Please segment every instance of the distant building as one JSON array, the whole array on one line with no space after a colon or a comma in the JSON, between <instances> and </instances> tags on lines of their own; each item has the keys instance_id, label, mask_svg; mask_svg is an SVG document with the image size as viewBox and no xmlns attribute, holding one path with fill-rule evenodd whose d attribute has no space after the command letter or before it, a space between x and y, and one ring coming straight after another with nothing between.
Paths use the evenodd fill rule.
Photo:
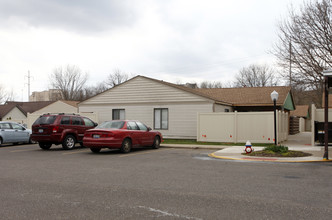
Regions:
<instances>
[{"instance_id":1,"label":"distant building","mask_svg":"<svg viewBox=\"0 0 332 220\"><path fill-rule=\"evenodd\" d=\"M61 100L62 98L61 91L56 89L51 89L47 91L37 92L32 92L32 95L30 95L29 100L30 102L41 101L54 101Z\"/></svg>"}]
</instances>

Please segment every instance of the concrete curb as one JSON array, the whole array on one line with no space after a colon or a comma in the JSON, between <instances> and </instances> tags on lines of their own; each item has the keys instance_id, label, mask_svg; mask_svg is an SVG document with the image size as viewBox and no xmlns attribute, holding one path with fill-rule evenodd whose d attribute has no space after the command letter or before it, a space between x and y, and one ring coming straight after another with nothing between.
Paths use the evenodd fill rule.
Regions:
<instances>
[{"instance_id":1,"label":"concrete curb","mask_svg":"<svg viewBox=\"0 0 332 220\"><path fill-rule=\"evenodd\" d=\"M233 156L219 156L214 153L212 153L207 156L218 159L233 160L252 161L269 162L296 163L318 162L332 162L332 160L328 160L318 159L314 158L310 159L310 157L305 157L308 159L304 160L303 159L305 158L297 158L300 160L295 160L295 158L282 158L274 157L276 158L269 157L265 158L259 157L249 156L245 157Z\"/></svg>"},{"instance_id":2,"label":"concrete curb","mask_svg":"<svg viewBox=\"0 0 332 220\"><path fill-rule=\"evenodd\" d=\"M161 144L160 147L167 148L175 148L192 149L203 149L220 150L224 148L225 148L225 146L219 145L198 145L182 144Z\"/></svg>"},{"instance_id":3,"label":"concrete curb","mask_svg":"<svg viewBox=\"0 0 332 220\"><path fill-rule=\"evenodd\" d=\"M208 156L212 158L218 159L231 160L235 160L263 162L267 162L296 163L319 162L332 162L332 160L323 160L322 157L315 156L303 157L282 158L278 157L265 157L267 158L261 157L247 156L240 154L244 152L244 146L234 146L212 145L201 145L179 144L161 144L160 147L167 148L195 149L218 150L208 155ZM297 150L309 153L314 153L310 150L315 149L307 146L303 146L301 147L290 147L291 150ZM264 147L253 147L258 150Z\"/></svg>"}]
</instances>

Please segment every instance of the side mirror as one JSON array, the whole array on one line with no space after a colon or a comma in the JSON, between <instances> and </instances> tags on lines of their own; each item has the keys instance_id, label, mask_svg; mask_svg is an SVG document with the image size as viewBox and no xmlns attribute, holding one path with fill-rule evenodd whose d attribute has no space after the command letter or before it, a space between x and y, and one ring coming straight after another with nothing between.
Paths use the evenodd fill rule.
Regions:
<instances>
[{"instance_id":1,"label":"side mirror","mask_svg":"<svg viewBox=\"0 0 332 220\"><path fill-rule=\"evenodd\" d=\"M98 126L98 125L99 124L94 122L94 125L95 127Z\"/></svg>"},{"instance_id":2,"label":"side mirror","mask_svg":"<svg viewBox=\"0 0 332 220\"><path fill-rule=\"evenodd\" d=\"M153 129L150 127L149 126L147 130L150 131Z\"/></svg>"}]
</instances>

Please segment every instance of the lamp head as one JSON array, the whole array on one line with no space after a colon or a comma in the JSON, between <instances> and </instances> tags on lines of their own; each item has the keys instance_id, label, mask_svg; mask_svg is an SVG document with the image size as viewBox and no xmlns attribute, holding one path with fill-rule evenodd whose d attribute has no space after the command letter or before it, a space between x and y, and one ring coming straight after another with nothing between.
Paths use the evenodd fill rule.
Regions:
<instances>
[{"instance_id":1,"label":"lamp head","mask_svg":"<svg viewBox=\"0 0 332 220\"><path fill-rule=\"evenodd\" d=\"M278 96L279 96L278 92L275 91L275 90L271 93L271 97L272 101L277 101L278 100Z\"/></svg>"}]
</instances>

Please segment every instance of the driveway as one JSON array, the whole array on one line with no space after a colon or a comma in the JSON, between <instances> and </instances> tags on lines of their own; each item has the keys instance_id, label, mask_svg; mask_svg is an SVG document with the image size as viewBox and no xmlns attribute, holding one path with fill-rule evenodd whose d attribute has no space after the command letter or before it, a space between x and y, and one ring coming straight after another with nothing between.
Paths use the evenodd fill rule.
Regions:
<instances>
[{"instance_id":1,"label":"driveway","mask_svg":"<svg viewBox=\"0 0 332 220\"><path fill-rule=\"evenodd\" d=\"M71 151L62 150L61 146L47 151L42 150L35 144L0 147L0 196L1 204L0 209L1 219L138 219L188 219L192 220L207 219L331 219L332 213L331 204L332 193L331 165L327 163L290 164L286 163L252 163L232 162L210 158L207 155L215 150L162 148L155 150L149 148L136 150L128 154L122 154L118 151L112 150L104 150L99 154L94 154L85 148L78 148Z\"/></svg>"}]
</instances>

